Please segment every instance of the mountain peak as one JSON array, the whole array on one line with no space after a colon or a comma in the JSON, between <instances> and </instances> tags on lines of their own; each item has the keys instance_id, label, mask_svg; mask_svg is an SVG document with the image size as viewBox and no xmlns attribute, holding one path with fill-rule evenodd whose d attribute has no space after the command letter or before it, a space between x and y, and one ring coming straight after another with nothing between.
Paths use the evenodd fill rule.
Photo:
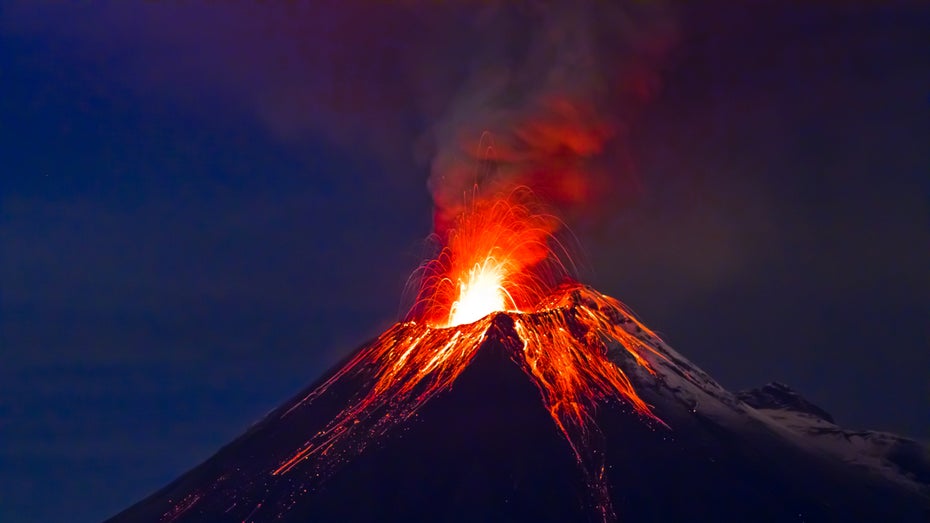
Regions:
<instances>
[{"instance_id":1,"label":"mountain peak","mask_svg":"<svg viewBox=\"0 0 930 523\"><path fill-rule=\"evenodd\" d=\"M533 313L495 312L469 324L438 328L420 320L398 323L355 352L344 364L272 413L200 466L116 517L112 522L156 521L170 523L261 521L607 521L618 517L625 521L754 521L762 515L770 521L928 521L930 502L913 454L923 447L893 445L892 454L907 465L889 468L890 458L863 460L859 445L827 446L775 418L796 418L817 430L839 431L829 415L780 382L734 395L662 341L618 301L581 284L558 288Z\"/></svg>"}]
</instances>

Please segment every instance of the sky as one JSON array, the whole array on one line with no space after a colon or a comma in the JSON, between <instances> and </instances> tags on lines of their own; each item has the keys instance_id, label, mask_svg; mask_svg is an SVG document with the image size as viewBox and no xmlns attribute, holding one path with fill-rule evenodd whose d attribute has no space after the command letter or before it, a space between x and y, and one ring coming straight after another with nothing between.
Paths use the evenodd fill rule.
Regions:
<instances>
[{"instance_id":1,"label":"sky","mask_svg":"<svg viewBox=\"0 0 930 523\"><path fill-rule=\"evenodd\" d=\"M652 329L732 391L781 380L832 414L843 427L886 430L930 440L930 33L930 10L915 3L716 2L703 9L690 3L644 9L606 8L594 13L451 2L372 5L337 2L114 2L93 4L11 1L0 3L0 486L0 521L100 521L159 488L201 461L405 313L407 278L430 251L426 238L451 207L476 158L470 152L484 129L498 136L499 180L538 183L539 165L561 165L538 184L579 240L580 279L629 304ZM574 142L539 130L570 129ZM571 40L578 26L597 36Z\"/></svg>"}]
</instances>

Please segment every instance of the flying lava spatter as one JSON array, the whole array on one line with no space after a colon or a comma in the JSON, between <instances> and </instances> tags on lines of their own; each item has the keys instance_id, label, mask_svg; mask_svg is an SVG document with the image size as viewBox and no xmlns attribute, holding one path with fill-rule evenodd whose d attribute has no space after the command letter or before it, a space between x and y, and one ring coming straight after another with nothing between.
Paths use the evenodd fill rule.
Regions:
<instances>
[{"instance_id":1,"label":"flying lava spatter","mask_svg":"<svg viewBox=\"0 0 930 523\"><path fill-rule=\"evenodd\" d=\"M421 287L407 321L396 324L358 353L343 367L285 414L311 401L347 376L365 382L365 388L330 422L271 472L280 476L305 463L318 478L330 474L335 466L352 458L399 423L409 420L430 398L448 389L474 358L497 314L509 315L522 346L512 357L538 388L544 404L567 441L587 481L593 504L604 521L615 519L608 492L600 432L595 422L594 410L599 402L620 399L646 418L662 423L635 391L627 375L610 359L623 349L648 372L656 374L642 355L648 351L663 357L652 346L659 338L637 320L621 303L571 280L555 249L561 248L553 235L558 219L536 211L515 193L499 199L470 201L443 239L445 246L436 258L422 266Z\"/></svg>"}]
</instances>

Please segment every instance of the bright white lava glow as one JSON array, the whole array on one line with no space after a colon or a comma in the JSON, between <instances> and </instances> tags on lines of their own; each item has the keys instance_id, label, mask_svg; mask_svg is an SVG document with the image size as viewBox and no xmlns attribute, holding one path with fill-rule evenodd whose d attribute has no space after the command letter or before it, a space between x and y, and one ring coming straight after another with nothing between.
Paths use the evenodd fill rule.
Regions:
<instances>
[{"instance_id":1,"label":"bright white lava glow","mask_svg":"<svg viewBox=\"0 0 930 523\"><path fill-rule=\"evenodd\" d=\"M447 327L472 323L495 311L508 311L508 303L513 305L513 301L503 286L504 270L490 258L480 264L476 264L468 273L467 281L459 280L459 297L451 306Z\"/></svg>"}]
</instances>

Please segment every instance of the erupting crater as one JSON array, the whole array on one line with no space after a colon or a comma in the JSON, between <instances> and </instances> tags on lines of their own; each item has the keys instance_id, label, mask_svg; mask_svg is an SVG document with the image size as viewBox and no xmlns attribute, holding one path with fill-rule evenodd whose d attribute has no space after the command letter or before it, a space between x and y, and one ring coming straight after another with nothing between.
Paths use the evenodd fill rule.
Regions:
<instances>
[{"instance_id":1,"label":"erupting crater","mask_svg":"<svg viewBox=\"0 0 930 523\"><path fill-rule=\"evenodd\" d=\"M492 329L507 329L509 355L536 386L552 419L567 441L589 485L592 502L605 521L614 517L608 492L600 433L593 414L599 402L616 400L628 404L644 418L662 424L636 392L629 378L611 359L619 356L611 351L623 350L648 372L655 375L646 354L665 358L656 348L662 342L618 301L572 281L550 245L557 221L509 198L475 203L461 214L453 229L446 232L445 246L437 258L425 264L418 299L407 321L396 324L364 348L345 365L284 415L312 401L342 379L364 382L363 390L335 418L274 469L272 475L283 475L304 464L313 468L313 475L323 477L380 438L391 428L412 418L428 400L449 388L472 360Z\"/></svg>"}]
</instances>

